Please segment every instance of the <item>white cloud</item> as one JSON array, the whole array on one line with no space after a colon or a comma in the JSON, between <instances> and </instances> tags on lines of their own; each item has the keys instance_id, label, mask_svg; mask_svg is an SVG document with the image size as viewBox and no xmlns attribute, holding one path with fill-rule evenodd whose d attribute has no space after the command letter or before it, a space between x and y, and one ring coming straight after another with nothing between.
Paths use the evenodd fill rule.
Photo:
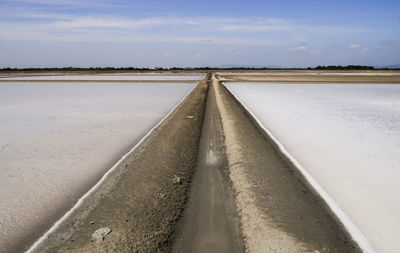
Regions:
<instances>
[{"instance_id":1,"label":"white cloud","mask_svg":"<svg viewBox=\"0 0 400 253\"><path fill-rule=\"evenodd\" d=\"M348 47L348 48L353 49L357 49L363 47L361 45L357 44L350 44Z\"/></svg>"},{"instance_id":2,"label":"white cloud","mask_svg":"<svg viewBox=\"0 0 400 253\"><path fill-rule=\"evenodd\" d=\"M116 3L112 1L107 2L103 2L96 0L83 0L85 1L79 0L3 0L4 3L20 3L34 5L39 7L41 6L45 6L46 8L59 7L67 6L70 7L88 7L93 8L100 7L104 8L104 7L108 8L117 7L131 7L134 5L130 4L124 4Z\"/></svg>"},{"instance_id":3,"label":"white cloud","mask_svg":"<svg viewBox=\"0 0 400 253\"><path fill-rule=\"evenodd\" d=\"M266 46L271 45L281 45L280 41L231 36L209 36L205 35L193 36L183 33L179 35L174 35L155 33L148 33L145 28L142 33L136 33L131 30L107 29L88 29L84 28L78 29L72 29L56 27L52 25L43 26L29 25L25 25L22 27L18 25L5 25L0 23L0 29L3 33L0 33L0 41L43 41L66 42L147 42L170 43L185 43L210 44L233 45L262 45Z\"/></svg>"},{"instance_id":4,"label":"white cloud","mask_svg":"<svg viewBox=\"0 0 400 253\"><path fill-rule=\"evenodd\" d=\"M122 28L136 29L143 28L150 26L159 26L159 27L172 25L179 26L185 26L189 27L194 26L202 26L211 30L211 28L220 24L243 22L243 20L238 19L203 17L192 18L174 17L155 17L136 19L119 16L81 16L73 15L55 14L39 12L20 12L16 14L11 14L0 10L1 16L11 18L26 18L49 19L49 22L43 22L43 26L50 26L54 28ZM23 22L17 22L17 24L21 24Z\"/></svg>"},{"instance_id":5,"label":"white cloud","mask_svg":"<svg viewBox=\"0 0 400 253\"><path fill-rule=\"evenodd\" d=\"M65 21L59 21L52 24L54 27L63 28L137 28L152 25L164 25L168 23L173 23L173 20L167 20L155 18L153 19L144 19L134 20L126 18L112 17L79 17L75 18Z\"/></svg>"},{"instance_id":6,"label":"white cloud","mask_svg":"<svg viewBox=\"0 0 400 253\"><path fill-rule=\"evenodd\" d=\"M307 52L308 50L308 48L306 46L302 45L297 47L292 48L288 49L291 51L296 52Z\"/></svg>"},{"instance_id":7,"label":"white cloud","mask_svg":"<svg viewBox=\"0 0 400 253\"><path fill-rule=\"evenodd\" d=\"M57 15L56 13L32 12L25 11L18 14L9 20L5 19L0 22L0 40L19 41L75 41L98 42L123 41L130 42L167 42L200 43L235 45L267 46L276 45L286 46L292 42L291 39L295 33L305 34L302 41L307 41L307 33L311 31L320 33L331 32L350 32L356 30L350 27L339 27L304 25L297 24L291 20L268 18L229 18L207 17L180 17L172 16L141 18L133 18L120 16L76 15ZM304 45L290 50L303 52L308 50ZM7 15L11 18L13 14L7 14L5 10L0 10L0 16ZM254 34L240 36L237 32L253 32ZM35 22L27 21L26 18L38 18ZM274 33L279 33L279 36L274 36ZM65 2L75 2L66 0ZM268 32L268 37L264 36Z\"/></svg>"},{"instance_id":8,"label":"white cloud","mask_svg":"<svg viewBox=\"0 0 400 253\"><path fill-rule=\"evenodd\" d=\"M274 30L280 30L285 29L285 28L281 26L271 25L261 25L243 24L231 25L227 24L229 25L223 25L219 27L219 30L228 31L236 31L255 32L265 31Z\"/></svg>"},{"instance_id":9,"label":"white cloud","mask_svg":"<svg viewBox=\"0 0 400 253\"><path fill-rule=\"evenodd\" d=\"M166 26L170 25L183 26L196 26L208 31L239 32L260 32L271 31L294 32L317 33L349 33L366 32L370 30L363 28L348 26L334 26L314 25L300 24L288 19L266 18L230 18L208 17L176 17L172 16L156 17L137 19L129 17L118 16L68 15L51 12L38 11L34 9L31 10L21 9L11 11L2 9L0 12L1 17L18 18L24 19L27 18L37 18L39 19L46 18L50 20L44 25L53 25L57 27L68 28L136 28L136 29L148 26ZM53 2L48 0L21 0L25 2L41 3ZM66 0L59 3L69 4L80 3L80 1Z\"/></svg>"},{"instance_id":10,"label":"white cloud","mask_svg":"<svg viewBox=\"0 0 400 253\"><path fill-rule=\"evenodd\" d=\"M372 31L372 29L368 28L348 26L315 25L307 24L303 24L297 23L292 20L278 19L264 19L260 20L254 19L250 19L246 20L240 20L240 22L232 23L221 23L215 27L216 30L225 31L248 32L261 32L276 31L298 33L300 32L304 38L304 34L314 33L323 34L344 34L363 33Z\"/></svg>"},{"instance_id":11,"label":"white cloud","mask_svg":"<svg viewBox=\"0 0 400 253\"><path fill-rule=\"evenodd\" d=\"M232 55L238 55L239 54L237 50L234 48L225 48L224 50L227 54Z\"/></svg>"}]
</instances>

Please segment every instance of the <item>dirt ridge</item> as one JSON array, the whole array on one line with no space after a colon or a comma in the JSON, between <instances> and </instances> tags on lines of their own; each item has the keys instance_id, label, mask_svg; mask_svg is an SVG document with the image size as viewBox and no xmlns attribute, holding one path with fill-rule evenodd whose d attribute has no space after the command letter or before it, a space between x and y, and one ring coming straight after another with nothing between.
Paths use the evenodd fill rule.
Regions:
<instances>
[{"instance_id":1,"label":"dirt ridge","mask_svg":"<svg viewBox=\"0 0 400 253\"><path fill-rule=\"evenodd\" d=\"M174 241L174 228L182 213L196 162L208 87L205 77L194 89L178 107L130 154L126 158L111 174L98 189L77 208L60 226L35 248L33 252L146 252L168 251ZM96 230L105 227L110 228L111 232L99 243L93 242L91 236Z\"/></svg>"},{"instance_id":2,"label":"dirt ridge","mask_svg":"<svg viewBox=\"0 0 400 253\"><path fill-rule=\"evenodd\" d=\"M225 143L230 170L230 174L236 194L236 203L241 219L242 230L247 250L251 252L312 252L316 251L321 252L361 252L361 250L341 224L326 207L310 185L304 179L293 165L281 153L274 143L264 132L241 105L220 82L214 76L212 88L216 91L218 108L221 112L223 130L225 135Z\"/></svg>"}]
</instances>

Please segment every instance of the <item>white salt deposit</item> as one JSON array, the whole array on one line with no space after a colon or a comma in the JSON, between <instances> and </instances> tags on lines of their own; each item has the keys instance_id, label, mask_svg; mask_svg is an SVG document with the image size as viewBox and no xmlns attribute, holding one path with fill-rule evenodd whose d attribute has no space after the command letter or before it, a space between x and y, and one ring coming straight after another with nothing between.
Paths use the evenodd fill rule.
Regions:
<instances>
[{"instance_id":1,"label":"white salt deposit","mask_svg":"<svg viewBox=\"0 0 400 253\"><path fill-rule=\"evenodd\" d=\"M132 80L200 80L204 77L200 75L186 75L188 76L180 75L46 75L38 75L34 76L10 77L4 77L0 80L72 80L70 81L77 80L119 80L123 81Z\"/></svg>"},{"instance_id":2,"label":"white salt deposit","mask_svg":"<svg viewBox=\"0 0 400 253\"><path fill-rule=\"evenodd\" d=\"M289 152L303 166L350 218L366 237L377 252L396 252L400 247L400 199L400 85L368 84L264 84L239 83L226 85L255 115L270 132L286 147Z\"/></svg>"},{"instance_id":3,"label":"white salt deposit","mask_svg":"<svg viewBox=\"0 0 400 253\"><path fill-rule=\"evenodd\" d=\"M0 174L0 249L7 251L9 246L36 232L38 226L45 225L49 226L49 219L53 222L77 201L126 151L136 143L193 88L194 84L154 84L90 83L0 83Z\"/></svg>"},{"instance_id":4,"label":"white salt deposit","mask_svg":"<svg viewBox=\"0 0 400 253\"><path fill-rule=\"evenodd\" d=\"M375 71L371 72L359 72L351 71L335 72L329 71L325 72L321 71L306 71L308 72L300 71L265 71L259 72L218 72L217 74L222 76L227 75L246 75L250 76L267 75L317 75L327 76L325 75L343 76L351 75L364 76L396 76L400 75L400 72L396 71L380 72Z\"/></svg>"}]
</instances>

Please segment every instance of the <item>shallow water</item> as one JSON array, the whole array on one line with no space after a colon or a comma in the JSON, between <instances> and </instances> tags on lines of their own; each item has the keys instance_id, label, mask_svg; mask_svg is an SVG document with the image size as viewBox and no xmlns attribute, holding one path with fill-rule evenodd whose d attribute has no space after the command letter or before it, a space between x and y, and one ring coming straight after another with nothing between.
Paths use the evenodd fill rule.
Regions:
<instances>
[{"instance_id":1,"label":"shallow water","mask_svg":"<svg viewBox=\"0 0 400 253\"><path fill-rule=\"evenodd\" d=\"M12 77L5 77L0 79L11 80L72 80L122 80L179 80L200 80L204 77L200 75L187 75L189 76L181 75L50 75L48 76L34 76Z\"/></svg>"},{"instance_id":2,"label":"shallow water","mask_svg":"<svg viewBox=\"0 0 400 253\"><path fill-rule=\"evenodd\" d=\"M400 200L400 85L372 84L268 84L234 83L227 86L283 144L288 150L318 182L359 228L377 252L396 252L400 247Z\"/></svg>"},{"instance_id":3,"label":"shallow water","mask_svg":"<svg viewBox=\"0 0 400 253\"><path fill-rule=\"evenodd\" d=\"M0 83L0 175L0 252L26 237L41 225L48 224L49 219L56 219L76 202L125 152L136 143L178 103L195 86L191 84L139 84L117 83Z\"/></svg>"}]
</instances>

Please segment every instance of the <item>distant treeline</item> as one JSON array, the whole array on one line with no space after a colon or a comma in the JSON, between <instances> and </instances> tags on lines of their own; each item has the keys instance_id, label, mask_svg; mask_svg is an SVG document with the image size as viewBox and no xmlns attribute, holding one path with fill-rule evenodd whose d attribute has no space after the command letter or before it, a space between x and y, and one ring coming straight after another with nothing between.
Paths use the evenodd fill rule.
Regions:
<instances>
[{"instance_id":1,"label":"distant treeline","mask_svg":"<svg viewBox=\"0 0 400 253\"><path fill-rule=\"evenodd\" d=\"M109 72L120 71L134 71L139 72L162 71L212 71L249 70L372 70L377 69L372 66L352 65L343 66L337 65L331 65L327 66L322 66L303 68L255 68L243 67L223 68L201 67L179 67L165 68L161 67L151 68L124 67L91 67L87 68L77 67L50 68L4 68L0 69L1 72L27 71L36 72L61 71L105 71Z\"/></svg>"},{"instance_id":2,"label":"distant treeline","mask_svg":"<svg viewBox=\"0 0 400 253\"><path fill-rule=\"evenodd\" d=\"M327 66L318 66L313 69L320 70L373 70L376 69L372 66L354 65L341 66L341 65L331 65Z\"/></svg>"}]
</instances>

